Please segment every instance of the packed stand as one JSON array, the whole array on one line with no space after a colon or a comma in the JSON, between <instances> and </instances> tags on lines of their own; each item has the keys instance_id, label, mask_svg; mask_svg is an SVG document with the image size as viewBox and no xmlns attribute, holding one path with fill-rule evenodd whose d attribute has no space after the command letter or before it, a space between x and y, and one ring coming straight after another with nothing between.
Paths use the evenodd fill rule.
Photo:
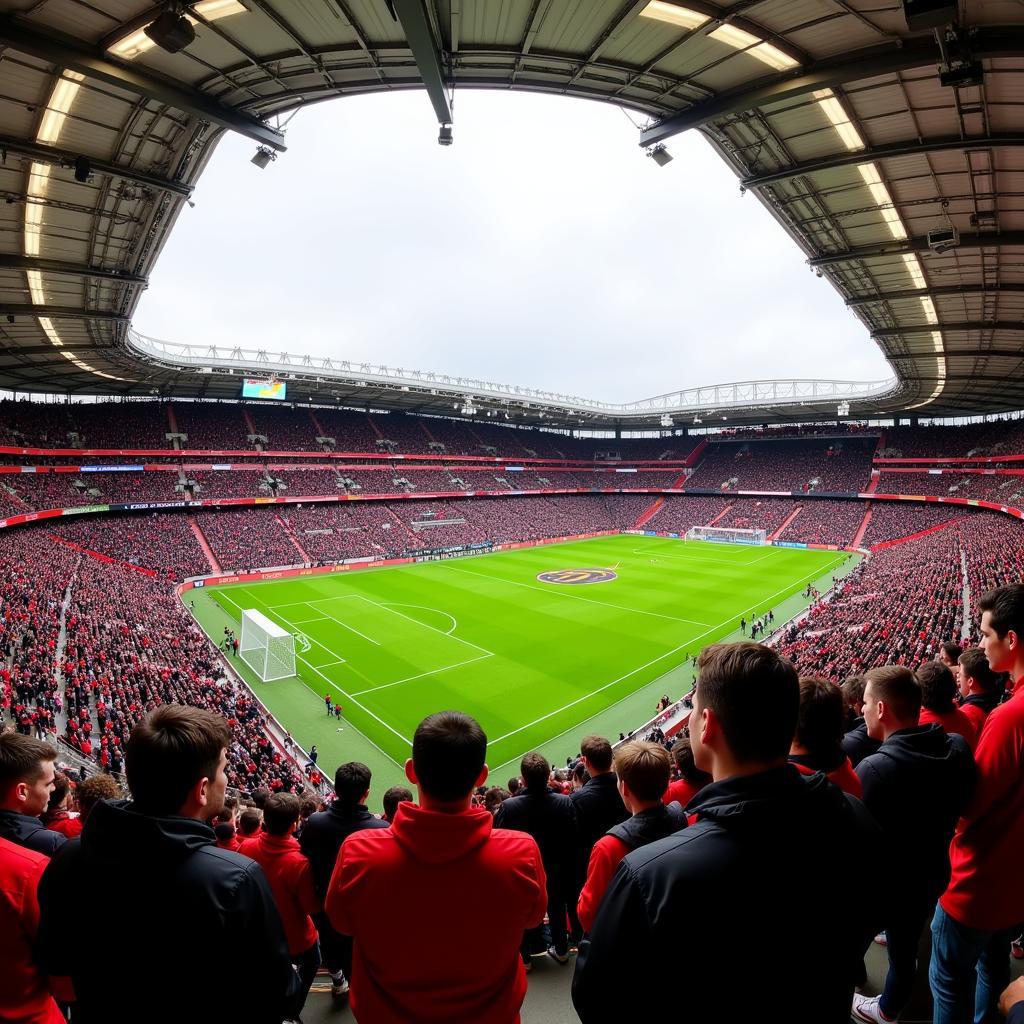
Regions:
<instances>
[{"instance_id":1,"label":"packed stand","mask_svg":"<svg viewBox=\"0 0 1024 1024\"><path fill-rule=\"evenodd\" d=\"M919 504L901 501L880 501L871 503L872 516L862 542L864 546L868 547L891 540L907 537L924 530L958 521L971 513L960 507L935 504Z\"/></svg>"},{"instance_id":2,"label":"packed stand","mask_svg":"<svg viewBox=\"0 0 1024 1024\"><path fill-rule=\"evenodd\" d=\"M267 436L267 442L263 446L265 450L276 451L319 451L322 447L316 443L317 432L307 410L303 409L261 404L246 406L255 428L255 434Z\"/></svg>"},{"instance_id":3,"label":"packed stand","mask_svg":"<svg viewBox=\"0 0 1024 1024\"><path fill-rule=\"evenodd\" d=\"M672 495L665 498L664 503L645 526L646 529L683 534L692 527L709 525L736 499L707 496L688 496Z\"/></svg>"},{"instance_id":4,"label":"packed stand","mask_svg":"<svg viewBox=\"0 0 1024 1024\"><path fill-rule=\"evenodd\" d=\"M855 501L806 500L796 518L787 526L778 539L787 542L844 546L851 544L867 512L867 504Z\"/></svg>"},{"instance_id":5,"label":"packed stand","mask_svg":"<svg viewBox=\"0 0 1024 1024\"><path fill-rule=\"evenodd\" d=\"M240 571L263 567L291 565L302 561L301 555L291 542L274 512L263 508L206 510L195 519L217 560L225 571Z\"/></svg>"},{"instance_id":6,"label":"packed stand","mask_svg":"<svg viewBox=\"0 0 1024 1024\"><path fill-rule=\"evenodd\" d=\"M796 502L784 499L766 499L740 498L733 502L730 508L715 525L718 528L749 529L764 529L770 535L781 526L796 507Z\"/></svg>"},{"instance_id":7,"label":"packed stand","mask_svg":"<svg viewBox=\"0 0 1024 1024\"><path fill-rule=\"evenodd\" d=\"M1024 454L1024 421L1017 419L965 425L886 428L884 445L877 454L882 457L899 457L940 458L945 456L965 458L969 456L994 457L1003 454Z\"/></svg>"},{"instance_id":8,"label":"packed stand","mask_svg":"<svg viewBox=\"0 0 1024 1024\"><path fill-rule=\"evenodd\" d=\"M194 495L198 499L205 500L229 497L265 497L274 495L272 489L266 479L267 471L263 467L258 468L217 472L199 471L187 473L187 477L199 486Z\"/></svg>"},{"instance_id":9,"label":"packed stand","mask_svg":"<svg viewBox=\"0 0 1024 1024\"><path fill-rule=\"evenodd\" d=\"M244 417L245 406L238 404L217 404L175 401L171 406L177 426L177 432L187 435L187 439L180 444L184 450L252 450L254 446L248 441L249 429Z\"/></svg>"}]
</instances>

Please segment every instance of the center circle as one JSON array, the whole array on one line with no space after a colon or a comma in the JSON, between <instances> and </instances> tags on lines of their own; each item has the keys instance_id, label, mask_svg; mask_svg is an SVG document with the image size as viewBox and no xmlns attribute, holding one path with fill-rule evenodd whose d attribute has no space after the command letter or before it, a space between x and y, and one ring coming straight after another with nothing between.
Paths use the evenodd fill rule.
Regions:
<instances>
[{"instance_id":1,"label":"center circle","mask_svg":"<svg viewBox=\"0 0 1024 1024\"><path fill-rule=\"evenodd\" d=\"M609 569L568 569L541 573L536 578L542 582L555 584L578 585L585 585L609 582L617 578L617 573Z\"/></svg>"}]
</instances>

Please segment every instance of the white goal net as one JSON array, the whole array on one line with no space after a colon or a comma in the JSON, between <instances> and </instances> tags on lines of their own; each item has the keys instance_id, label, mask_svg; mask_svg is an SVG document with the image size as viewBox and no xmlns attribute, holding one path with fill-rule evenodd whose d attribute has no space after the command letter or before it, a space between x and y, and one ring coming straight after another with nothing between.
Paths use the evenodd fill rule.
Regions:
<instances>
[{"instance_id":1,"label":"white goal net","mask_svg":"<svg viewBox=\"0 0 1024 1024\"><path fill-rule=\"evenodd\" d=\"M295 675L295 645L293 636L262 613L253 609L244 609L242 613L241 635L239 645L239 656L264 682L287 678Z\"/></svg>"},{"instance_id":2,"label":"white goal net","mask_svg":"<svg viewBox=\"0 0 1024 1024\"><path fill-rule=\"evenodd\" d=\"M767 532L763 529L722 528L703 526L690 528L685 535L685 540L698 540L725 543L756 545L765 545L767 541Z\"/></svg>"}]
</instances>

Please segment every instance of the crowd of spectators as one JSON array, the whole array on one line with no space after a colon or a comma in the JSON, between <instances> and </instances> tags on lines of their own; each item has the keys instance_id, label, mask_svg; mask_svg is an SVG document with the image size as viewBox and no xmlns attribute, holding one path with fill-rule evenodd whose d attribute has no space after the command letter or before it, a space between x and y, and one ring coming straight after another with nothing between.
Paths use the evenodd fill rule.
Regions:
<instances>
[{"instance_id":1,"label":"crowd of spectators","mask_svg":"<svg viewBox=\"0 0 1024 1024\"><path fill-rule=\"evenodd\" d=\"M811 499L803 502L800 512L779 536L779 540L790 542L844 546L852 543L863 520L867 507L866 503L854 501L832 501Z\"/></svg>"},{"instance_id":2,"label":"crowd of spectators","mask_svg":"<svg viewBox=\"0 0 1024 1024\"><path fill-rule=\"evenodd\" d=\"M787 499L774 499L740 498L733 502L729 509L715 525L719 528L754 529L765 529L769 536L783 524L788 516L792 514L797 504Z\"/></svg>"},{"instance_id":3,"label":"crowd of spectators","mask_svg":"<svg viewBox=\"0 0 1024 1024\"><path fill-rule=\"evenodd\" d=\"M262 467L255 467L251 470L213 471L196 471L188 473L188 478L199 485L194 497L204 500L228 497L264 497L273 496L273 491L266 479L268 471Z\"/></svg>"},{"instance_id":4,"label":"crowd of spectators","mask_svg":"<svg viewBox=\"0 0 1024 1024\"><path fill-rule=\"evenodd\" d=\"M878 493L918 494L948 497L973 498L1019 506L1024 494L1024 477L1019 475L952 472L930 473L926 471L912 472L899 472L883 469L876 489Z\"/></svg>"},{"instance_id":5,"label":"crowd of spectators","mask_svg":"<svg viewBox=\"0 0 1024 1024\"><path fill-rule=\"evenodd\" d=\"M916 533L944 524L954 522L970 514L966 509L947 505L880 501L871 503L872 516L862 541L864 546L868 547L891 540L910 536Z\"/></svg>"},{"instance_id":6,"label":"crowd of spectators","mask_svg":"<svg viewBox=\"0 0 1024 1024\"><path fill-rule=\"evenodd\" d=\"M891 428L886 429L884 444L877 454L884 457L915 457L926 458L982 456L993 457L1002 454L1024 454L1024 419L1005 419L985 423L945 426L938 425Z\"/></svg>"},{"instance_id":7,"label":"crowd of spectators","mask_svg":"<svg viewBox=\"0 0 1024 1024\"><path fill-rule=\"evenodd\" d=\"M285 532L273 509L257 508L205 510L197 516L196 521L221 567L226 571L241 571L253 568L294 564L303 560Z\"/></svg>"}]
</instances>

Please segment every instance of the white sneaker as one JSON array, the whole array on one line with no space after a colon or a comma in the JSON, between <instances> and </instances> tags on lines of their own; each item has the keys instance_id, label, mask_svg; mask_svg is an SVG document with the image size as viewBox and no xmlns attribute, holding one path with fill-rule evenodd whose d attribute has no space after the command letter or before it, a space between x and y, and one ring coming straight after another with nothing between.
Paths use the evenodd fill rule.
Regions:
<instances>
[{"instance_id":1,"label":"white sneaker","mask_svg":"<svg viewBox=\"0 0 1024 1024\"><path fill-rule=\"evenodd\" d=\"M853 997L851 1013L851 1018L855 1021L867 1022L867 1024L892 1024L899 1018L890 1018L883 1015L880 1009L880 996L870 997L856 993Z\"/></svg>"},{"instance_id":2,"label":"white sneaker","mask_svg":"<svg viewBox=\"0 0 1024 1024\"><path fill-rule=\"evenodd\" d=\"M874 936L874 943L884 947L887 946L887 936L885 931L883 931Z\"/></svg>"},{"instance_id":3,"label":"white sneaker","mask_svg":"<svg viewBox=\"0 0 1024 1024\"><path fill-rule=\"evenodd\" d=\"M349 992L350 986L348 981L344 974L340 973L337 977L332 976L332 983L331 992L333 997L339 997L345 995Z\"/></svg>"}]
</instances>

